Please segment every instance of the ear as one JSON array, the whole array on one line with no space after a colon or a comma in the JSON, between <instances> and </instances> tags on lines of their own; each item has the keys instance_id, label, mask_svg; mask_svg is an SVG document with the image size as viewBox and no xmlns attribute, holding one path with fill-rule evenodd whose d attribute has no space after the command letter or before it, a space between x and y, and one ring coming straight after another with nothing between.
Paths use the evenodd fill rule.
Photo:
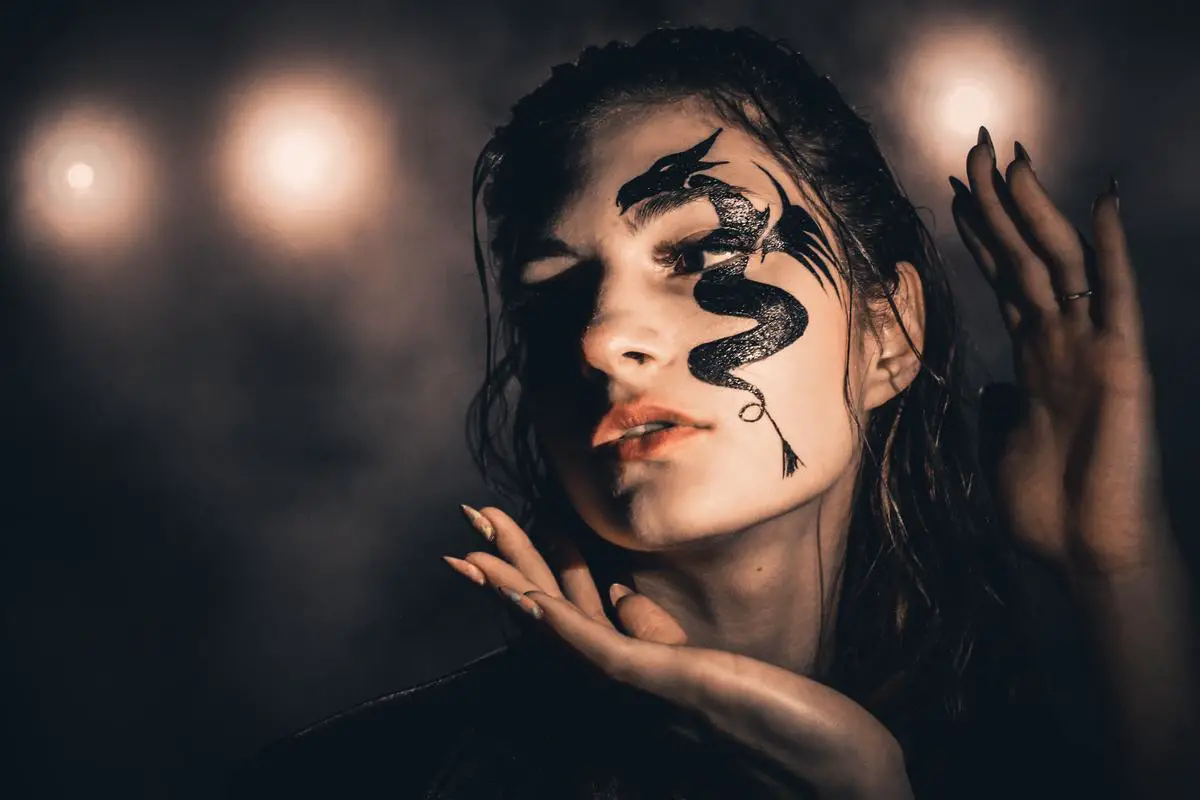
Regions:
<instances>
[{"instance_id":1,"label":"ear","mask_svg":"<svg viewBox=\"0 0 1200 800\"><path fill-rule=\"evenodd\" d=\"M925 312L923 286L915 267L910 262L898 262L896 268L898 279L892 299L895 309L884 299L873 304L871 317L874 321L873 330L868 332L863 345L866 358L862 393L864 411L880 407L905 390L915 378L920 369L920 353L924 348Z\"/></svg>"}]
</instances>

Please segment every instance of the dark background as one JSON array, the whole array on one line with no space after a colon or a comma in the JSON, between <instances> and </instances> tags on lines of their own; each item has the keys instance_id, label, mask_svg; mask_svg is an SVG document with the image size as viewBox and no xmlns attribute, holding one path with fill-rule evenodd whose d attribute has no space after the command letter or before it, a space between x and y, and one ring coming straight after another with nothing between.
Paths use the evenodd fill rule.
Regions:
<instances>
[{"instance_id":1,"label":"dark background","mask_svg":"<svg viewBox=\"0 0 1200 800\"><path fill-rule=\"evenodd\" d=\"M467 458L462 413L481 373L483 329L470 246L469 179L475 155L513 102L586 44L633 37L660 22L750 25L792 40L871 118L905 185L928 214L952 262L984 370L1001 377L1007 369L1006 342L992 303L952 232L946 166L920 148L928 133L896 66L922 46L919 32L942 24L995 31L1018 48L1043 88L1043 106L990 124L1005 158L1014 134L1030 147L1036 169L1077 221L1115 172L1139 272L1158 398L1167 489L1177 530L1194 565L1197 540L1190 506L1197 436L1191 412L1200 383L1197 357L1200 221L1200 69L1191 4L1072 2L927 2L828 2L428 3L346 2L318 5L254 0L164 3L27 0L6 3L0 17L5 240L0 275L0 438L5 457L0 512L2 747L0 779L14 797L55 797L119 789L125 797L198 797L210 794L224 765L271 739L359 701L444 673L504 641L495 604L450 573L437 558L476 546L456 507L489 501ZM255 71L291 64L348 71L389 116L387 198L359 233L320 253L273 249L233 224L211 158L222 137L223 100ZM78 98L97 98L129 115L155 147L154 227L143 246L124 253L61 249L31 235L19 212L28 186L21 169L33 120Z\"/></svg>"}]
</instances>

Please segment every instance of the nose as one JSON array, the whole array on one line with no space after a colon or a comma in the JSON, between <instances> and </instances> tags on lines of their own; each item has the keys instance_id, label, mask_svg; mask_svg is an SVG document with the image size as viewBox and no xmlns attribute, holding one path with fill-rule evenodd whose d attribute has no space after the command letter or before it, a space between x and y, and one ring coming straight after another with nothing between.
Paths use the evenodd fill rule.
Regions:
<instances>
[{"instance_id":1,"label":"nose","mask_svg":"<svg viewBox=\"0 0 1200 800\"><path fill-rule=\"evenodd\" d=\"M595 313L582 335L582 366L585 377L598 380L604 379L634 383L643 383L669 363L671 356L671 339L664 318L664 309L653 309L644 293L631 292L623 299L608 291L601 293Z\"/></svg>"}]
</instances>

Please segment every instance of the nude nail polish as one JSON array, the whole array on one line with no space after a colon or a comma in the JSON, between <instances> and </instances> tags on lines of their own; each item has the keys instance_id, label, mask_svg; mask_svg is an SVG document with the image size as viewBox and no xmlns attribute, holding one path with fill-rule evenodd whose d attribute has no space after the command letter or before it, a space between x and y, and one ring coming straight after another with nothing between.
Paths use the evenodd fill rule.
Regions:
<instances>
[{"instance_id":1,"label":"nude nail polish","mask_svg":"<svg viewBox=\"0 0 1200 800\"><path fill-rule=\"evenodd\" d=\"M460 507L468 520L476 530L490 542L494 542L495 538L495 529L491 522L481 513L477 510L465 504L460 504Z\"/></svg>"},{"instance_id":2,"label":"nude nail polish","mask_svg":"<svg viewBox=\"0 0 1200 800\"><path fill-rule=\"evenodd\" d=\"M486 582L486 578L480 570L472 564L463 560L448 556L442 556L442 559L454 570L478 585L483 586Z\"/></svg>"},{"instance_id":3,"label":"nude nail polish","mask_svg":"<svg viewBox=\"0 0 1200 800\"><path fill-rule=\"evenodd\" d=\"M536 619L540 619L543 614L541 607L531 600L520 593L508 587L502 586L499 589L500 593L510 601L519 607L523 611Z\"/></svg>"},{"instance_id":4,"label":"nude nail polish","mask_svg":"<svg viewBox=\"0 0 1200 800\"><path fill-rule=\"evenodd\" d=\"M620 583L613 583L609 588L609 596L611 604L614 606L624 597L634 593L632 589Z\"/></svg>"}]
</instances>

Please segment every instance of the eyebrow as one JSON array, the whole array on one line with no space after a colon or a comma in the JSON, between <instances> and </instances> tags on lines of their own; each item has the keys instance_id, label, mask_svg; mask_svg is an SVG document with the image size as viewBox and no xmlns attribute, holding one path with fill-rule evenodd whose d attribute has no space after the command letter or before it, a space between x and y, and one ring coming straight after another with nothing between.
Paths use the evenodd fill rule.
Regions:
<instances>
[{"instance_id":1,"label":"eyebrow","mask_svg":"<svg viewBox=\"0 0 1200 800\"><path fill-rule=\"evenodd\" d=\"M627 223L630 233L636 233L653 221L675 210L703 199L707 199L711 191L711 187L691 187L662 192L647 199L634 209L633 216Z\"/></svg>"},{"instance_id":2,"label":"eyebrow","mask_svg":"<svg viewBox=\"0 0 1200 800\"><path fill-rule=\"evenodd\" d=\"M637 206L627 224L629 232L635 234L657 219L671 212L699 201L708 199L712 187L692 187L676 190L669 190L650 197ZM525 247L515 260L522 270L539 261L555 258L583 258L576 251L563 241L553 236L545 236ZM744 189L730 187L740 192L745 193Z\"/></svg>"}]
</instances>

